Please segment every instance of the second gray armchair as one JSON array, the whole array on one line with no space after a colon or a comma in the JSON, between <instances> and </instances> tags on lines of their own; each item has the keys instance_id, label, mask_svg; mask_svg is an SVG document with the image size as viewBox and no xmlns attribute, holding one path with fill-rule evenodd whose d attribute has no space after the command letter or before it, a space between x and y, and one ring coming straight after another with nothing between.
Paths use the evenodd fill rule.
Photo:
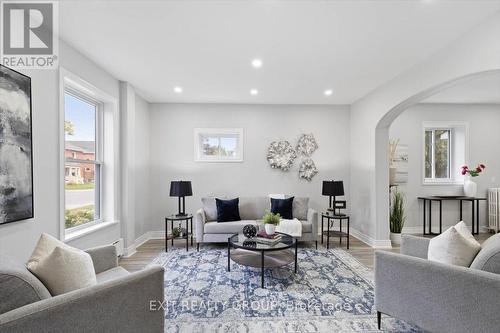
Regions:
<instances>
[{"instance_id":1,"label":"second gray armchair","mask_svg":"<svg viewBox=\"0 0 500 333\"><path fill-rule=\"evenodd\" d=\"M466 333L473 332L500 332L500 322L499 308L500 300L500 234L496 234L487 240L469 268L444 264L427 260L427 251L430 239L407 235L403 235L401 249L401 255L380 250L375 253L375 306L378 313L378 321L380 326L381 315L386 314L414 324L427 331L434 332Z\"/></svg>"}]
</instances>

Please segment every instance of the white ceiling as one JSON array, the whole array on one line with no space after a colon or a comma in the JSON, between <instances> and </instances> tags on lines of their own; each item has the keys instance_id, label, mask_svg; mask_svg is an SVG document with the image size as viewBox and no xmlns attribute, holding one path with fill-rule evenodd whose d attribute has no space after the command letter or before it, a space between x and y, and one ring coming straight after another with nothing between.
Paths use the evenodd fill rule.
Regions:
<instances>
[{"instance_id":1,"label":"white ceiling","mask_svg":"<svg viewBox=\"0 0 500 333\"><path fill-rule=\"evenodd\" d=\"M383 83L423 60L492 15L500 9L500 1L448 1L444 0L384 1L140 1L79 1L62 1L60 6L61 18L60 33L64 40L121 80L130 82L149 102L319 104L350 104ZM262 58L263 67L255 70L249 62L256 57ZM173 86L182 86L183 94L173 92ZM249 92L253 87L260 93L253 97ZM326 89L333 89L331 97L323 94Z\"/></svg>"},{"instance_id":2,"label":"white ceiling","mask_svg":"<svg viewBox=\"0 0 500 333\"><path fill-rule=\"evenodd\" d=\"M424 101L422 103L441 103L464 104L500 104L500 74L486 74L479 77L471 79L465 82L445 90L444 91L432 96Z\"/></svg>"}]
</instances>

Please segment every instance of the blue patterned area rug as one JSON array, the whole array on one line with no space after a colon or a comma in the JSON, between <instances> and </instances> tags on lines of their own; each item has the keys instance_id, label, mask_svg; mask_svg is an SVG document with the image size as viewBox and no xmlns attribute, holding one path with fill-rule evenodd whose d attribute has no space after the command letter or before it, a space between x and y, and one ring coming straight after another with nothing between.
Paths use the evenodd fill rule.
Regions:
<instances>
[{"instance_id":1,"label":"blue patterned area rug","mask_svg":"<svg viewBox=\"0 0 500 333\"><path fill-rule=\"evenodd\" d=\"M342 249L325 250L299 249L298 260L298 273L294 273L292 264L281 268L267 269L265 273L266 290L261 288L260 269L251 268L231 262L231 272L227 272L227 250L217 249L203 249L199 252L186 252L180 249L160 254L152 263L162 265L165 269L165 302L166 332L190 333L195 332L364 332L378 332L374 307L373 275L371 271ZM384 316L383 329L392 332L419 332L418 329L401 321Z\"/></svg>"}]
</instances>

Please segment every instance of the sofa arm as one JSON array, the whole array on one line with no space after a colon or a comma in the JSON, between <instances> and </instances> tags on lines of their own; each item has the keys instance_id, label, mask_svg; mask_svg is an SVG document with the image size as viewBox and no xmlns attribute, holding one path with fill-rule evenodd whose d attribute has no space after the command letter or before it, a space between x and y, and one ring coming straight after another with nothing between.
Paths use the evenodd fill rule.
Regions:
<instances>
[{"instance_id":1,"label":"sofa arm","mask_svg":"<svg viewBox=\"0 0 500 333\"><path fill-rule=\"evenodd\" d=\"M500 326L500 316L498 316L498 301L500 297L500 275L458 266L448 265L410 256L381 251L375 251L375 310L415 324L428 332L496 332Z\"/></svg>"},{"instance_id":2,"label":"sofa arm","mask_svg":"<svg viewBox=\"0 0 500 333\"><path fill-rule=\"evenodd\" d=\"M115 246L111 245L107 245L84 250L91 256L93 263L94 267L96 274L97 274L110 269L118 266L117 252Z\"/></svg>"},{"instance_id":3,"label":"sofa arm","mask_svg":"<svg viewBox=\"0 0 500 333\"><path fill-rule=\"evenodd\" d=\"M199 243L203 242L204 229L205 221L206 223L205 213L203 209L199 209L196 213L195 230L195 232L196 242Z\"/></svg>"},{"instance_id":4,"label":"sofa arm","mask_svg":"<svg viewBox=\"0 0 500 333\"><path fill-rule=\"evenodd\" d=\"M309 208L308 207L307 218L308 222L310 222L312 226L312 231L314 239L315 240L317 240L318 236L318 214L315 209Z\"/></svg>"},{"instance_id":5,"label":"sofa arm","mask_svg":"<svg viewBox=\"0 0 500 333\"><path fill-rule=\"evenodd\" d=\"M420 258L427 259L428 255L428 251L429 243L430 239L416 236L403 234L402 236L401 253L402 254Z\"/></svg>"},{"instance_id":6,"label":"sofa arm","mask_svg":"<svg viewBox=\"0 0 500 333\"><path fill-rule=\"evenodd\" d=\"M71 332L163 332L164 326L164 311L150 306L164 301L163 287L164 275L163 267L157 266L152 266L145 270L89 287L30 304L5 313L0 316L0 332L5 333L23 332L28 333Z\"/></svg>"}]
</instances>

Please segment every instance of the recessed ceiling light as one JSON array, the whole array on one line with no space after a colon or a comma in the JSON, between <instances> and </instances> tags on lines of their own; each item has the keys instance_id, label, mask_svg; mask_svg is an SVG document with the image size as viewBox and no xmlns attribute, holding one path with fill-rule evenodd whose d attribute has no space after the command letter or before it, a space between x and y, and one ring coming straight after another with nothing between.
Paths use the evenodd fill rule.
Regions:
<instances>
[{"instance_id":1,"label":"recessed ceiling light","mask_svg":"<svg viewBox=\"0 0 500 333\"><path fill-rule=\"evenodd\" d=\"M332 95L333 91L330 89L328 89L324 91L324 93L327 97L328 96Z\"/></svg>"},{"instance_id":2,"label":"recessed ceiling light","mask_svg":"<svg viewBox=\"0 0 500 333\"><path fill-rule=\"evenodd\" d=\"M250 92L251 95L257 95L258 94L258 90L256 89L251 89Z\"/></svg>"},{"instance_id":3,"label":"recessed ceiling light","mask_svg":"<svg viewBox=\"0 0 500 333\"><path fill-rule=\"evenodd\" d=\"M254 68L260 68L262 65L262 60L257 58L255 59L253 59L251 63Z\"/></svg>"},{"instance_id":4,"label":"recessed ceiling light","mask_svg":"<svg viewBox=\"0 0 500 333\"><path fill-rule=\"evenodd\" d=\"M175 93L181 93L183 92L183 88L178 86L175 86L177 87L173 87L175 88L173 89Z\"/></svg>"}]
</instances>

